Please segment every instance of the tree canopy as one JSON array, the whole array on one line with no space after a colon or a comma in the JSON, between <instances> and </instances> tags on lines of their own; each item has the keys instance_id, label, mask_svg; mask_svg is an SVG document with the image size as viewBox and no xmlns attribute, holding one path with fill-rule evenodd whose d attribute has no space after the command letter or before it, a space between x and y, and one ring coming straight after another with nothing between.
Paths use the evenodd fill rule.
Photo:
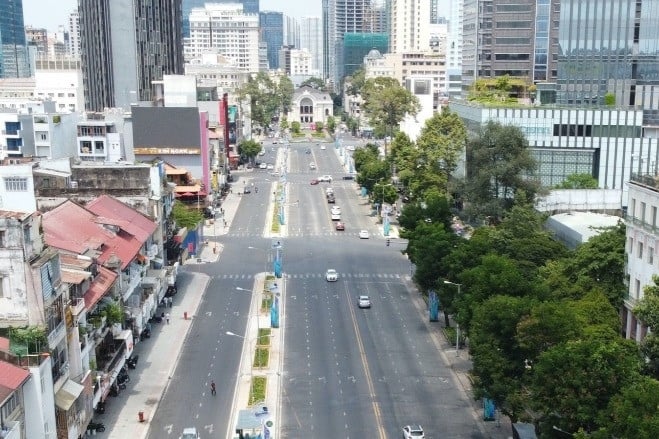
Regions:
<instances>
[{"instance_id":1,"label":"tree canopy","mask_svg":"<svg viewBox=\"0 0 659 439\"><path fill-rule=\"evenodd\" d=\"M249 77L247 82L236 92L241 101L248 100L249 104L250 117L254 125L263 129L269 126L275 116L279 113L287 114L290 110L294 89L290 78L285 76L281 76L278 81L274 81L266 72L258 72L257 74Z\"/></svg>"}]
</instances>

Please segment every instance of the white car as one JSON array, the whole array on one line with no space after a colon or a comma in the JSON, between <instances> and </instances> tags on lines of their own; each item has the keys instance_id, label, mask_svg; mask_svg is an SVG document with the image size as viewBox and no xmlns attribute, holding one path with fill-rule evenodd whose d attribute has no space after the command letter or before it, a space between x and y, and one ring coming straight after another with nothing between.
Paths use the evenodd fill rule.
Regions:
<instances>
[{"instance_id":1,"label":"white car","mask_svg":"<svg viewBox=\"0 0 659 439\"><path fill-rule=\"evenodd\" d=\"M326 281L331 282L336 282L338 279L338 274L336 270L334 269L327 269L325 277L326 277Z\"/></svg>"},{"instance_id":2,"label":"white car","mask_svg":"<svg viewBox=\"0 0 659 439\"><path fill-rule=\"evenodd\" d=\"M345 148L349 151L354 151L355 149L355 147L351 145L350 145Z\"/></svg>"},{"instance_id":3,"label":"white car","mask_svg":"<svg viewBox=\"0 0 659 439\"><path fill-rule=\"evenodd\" d=\"M316 164L312 162L309 164L309 168L312 170L315 170L316 168Z\"/></svg>"},{"instance_id":4,"label":"white car","mask_svg":"<svg viewBox=\"0 0 659 439\"><path fill-rule=\"evenodd\" d=\"M260 163L259 168L262 169L267 169L267 164L265 163Z\"/></svg>"},{"instance_id":5,"label":"white car","mask_svg":"<svg viewBox=\"0 0 659 439\"><path fill-rule=\"evenodd\" d=\"M332 213L331 216L331 220L334 221L340 221L341 219L341 215L339 214Z\"/></svg>"},{"instance_id":6,"label":"white car","mask_svg":"<svg viewBox=\"0 0 659 439\"><path fill-rule=\"evenodd\" d=\"M403 429L403 435L404 439L423 439L425 438L424 434L423 429L420 425L412 426L407 425Z\"/></svg>"},{"instance_id":7,"label":"white car","mask_svg":"<svg viewBox=\"0 0 659 439\"><path fill-rule=\"evenodd\" d=\"M261 156L265 155L265 150L261 150L258 155Z\"/></svg>"},{"instance_id":8,"label":"white car","mask_svg":"<svg viewBox=\"0 0 659 439\"><path fill-rule=\"evenodd\" d=\"M362 239L369 239L370 236L368 230L360 230L359 234L359 238Z\"/></svg>"},{"instance_id":9,"label":"white car","mask_svg":"<svg viewBox=\"0 0 659 439\"><path fill-rule=\"evenodd\" d=\"M320 182L326 182L331 183L332 181L332 176L328 175L323 175L318 178L319 183Z\"/></svg>"},{"instance_id":10,"label":"white car","mask_svg":"<svg viewBox=\"0 0 659 439\"><path fill-rule=\"evenodd\" d=\"M200 439L200 437L198 433L196 428L192 427L188 428L184 428L183 433L180 438L181 439Z\"/></svg>"},{"instance_id":11,"label":"white car","mask_svg":"<svg viewBox=\"0 0 659 439\"><path fill-rule=\"evenodd\" d=\"M340 215L341 213L341 209L340 207L335 205L331 209L331 214L335 214Z\"/></svg>"},{"instance_id":12,"label":"white car","mask_svg":"<svg viewBox=\"0 0 659 439\"><path fill-rule=\"evenodd\" d=\"M332 187L328 187L325 189L326 195L328 195L333 194L334 192Z\"/></svg>"},{"instance_id":13,"label":"white car","mask_svg":"<svg viewBox=\"0 0 659 439\"><path fill-rule=\"evenodd\" d=\"M274 169L274 165L272 164L267 164L267 170L272 170Z\"/></svg>"},{"instance_id":14,"label":"white car","mask_svg":"<svg viewBox=\"0 0 659 439\"><path fill-rule=\"evenodd\" d=\"M358 299L358 307L361 308L370 308L371 306L371 304L369 296L365 295L360 295Z\"/></svg>"},{"instance_id":15,"label":"white car","mask_svg":"<svg viewBox=\"0 0 659 439\"><path fill-rule=\"evenodd\" d=\"M326 150L326 146L325 145L321 145L320 149L322 150Z\"/></svg>"}]
</instances>

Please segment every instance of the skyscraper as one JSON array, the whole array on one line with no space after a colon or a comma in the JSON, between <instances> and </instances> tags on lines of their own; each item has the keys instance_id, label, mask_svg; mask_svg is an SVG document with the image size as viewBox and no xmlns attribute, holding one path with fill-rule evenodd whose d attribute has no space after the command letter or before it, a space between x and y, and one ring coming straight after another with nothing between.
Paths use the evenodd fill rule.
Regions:
<instances>
[{"instance_id":1,"label":"skyscraper","mask_svg":"<svg viewBox=\"0 0 659 439\"><path fill-rule=\"evenodd\" d=\"M167 2L156 0L79 0L79 12L81 43L81 56L85 94L85 106L87 110L100 111L108 107L128 108L131 104L140 101L149 101L153 100L152 81L161 80L165 74L183 74L183 61L181 29L181 0L171 0Z\"/></svg>"},{"instance_id":2,"label":"skyscraper","mask_svg":"<svg viewBox=\"0 0 659 439\"><path fill-rule=\"evenodd\" d=\"M190 37L189 15L193 8L203 8L206 3L232 3L243 4L243 13L254 14L258 14L260 10L259 7L259 0L182 0L182 29L184 37Z\"/></svg>"},{"instance_id":3,"label":"skyscraper","mask_svg":"<svg viewBox=\"0 0 659 439\"><path fill-rule=\"evenodd\" d=\"M31 77L25 33L23 13L22 0L0 0L0 42L2 50L0 54L0 78L6 78Z\"/></svg>"},{"instance_id":4,"label":"skyscraper","mask_svg":"<svg viewBox=\"0 0 659 439\"><path fill-rule=\"evenodd\" d=\"M311 69L320 73L324 72L323 61L324 57L323 52L324 45L322 33L322 19L319 17L302 17L300 21L300 49L307 49L311 55Z\"/></svg>"},{"instance_id":5,"label":"skyscraper","mask_svg":"<svg viewBox=\"0 0 659 439\"><path fill-rule=\"evenodd\" d=\"M269 67L271 69L275 69L279 68L279 50L283 47L284 32L283 15L281 12L271 11L261 11L259 15L260 33L261 31L260 39L267 43L267 48Z\"/></svg>"},{"instance_id":6,"label":"skyscraper","mask_svg":"<svg viewBox=\"0 0 659 439\"><path fill-rule=\"evenodd\" d=\"M371 0L323 0L323 31L327 39L327 50L324 55L326 64L325 69L336 90L342 78L341 76L343 69L339 62L342 58L342 53L343 37L345 33L356 33L369 32L366 25L368 22L368 15L371 9Z\"/></svg>"},{"instance_id":7,"label":"skyscraper","mask_svg":"<svg viewBox=\"0 0 659 439\"><path fill-rule=\"evenodd\" d=\"M300 49L300 26L297 19L291 16L284 16L284 31L283 44L289 46Z\"/></svg>"},{"instance_id":8,"label":"skyscraper","mask_svg":"<svg viewBox=\"0 0 659 439\"><path fill-rule=\"evenodd\" d=\"M392 53L400 53L427 50L430 42L430 4L428 0L391 0L391 39L390 44Z\"/></svg>"}]
</instances>

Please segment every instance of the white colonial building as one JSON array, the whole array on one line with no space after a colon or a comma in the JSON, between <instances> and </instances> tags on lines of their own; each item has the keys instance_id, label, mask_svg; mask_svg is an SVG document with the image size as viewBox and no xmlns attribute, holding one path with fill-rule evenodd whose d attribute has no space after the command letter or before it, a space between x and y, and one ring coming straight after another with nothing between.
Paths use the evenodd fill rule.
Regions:
<instances>
[{"instance_id":1,"label":"white colonial building","mask_svg":"<svg viewBox=\"0 0 659 439\"><path fill-rule=\"evenodd\" d=\"M333 115L333 101L329 93L317 90L309 86L305 86L295 90L293 98L292 108L288 116L289 123L295 121L301 122L302 127L306 128L310 127L312 123L321 122L325 125L328 118Z\"/></svg>"}]
</instances>

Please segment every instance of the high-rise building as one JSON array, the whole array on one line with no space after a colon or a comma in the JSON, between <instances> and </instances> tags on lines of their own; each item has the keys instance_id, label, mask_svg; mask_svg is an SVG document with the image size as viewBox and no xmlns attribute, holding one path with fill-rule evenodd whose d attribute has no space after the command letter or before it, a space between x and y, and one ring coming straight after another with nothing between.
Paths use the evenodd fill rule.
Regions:
<instances>
[{"instance_id":1,"label":"high-rise building","mask_svg":"<svg viewBox=\"0 0 659 439\"><path fill-rule=\"evenodd\" d=\"M261 41L267 42L267 48L269 68L272 69L276 69L280 67L279 58L279 50L283 47L284 33L284 26L283 13L274 11L262 11L259 13L260 37Z\"/></svg>"},{"instance_id":2,"label":"high-rise building","mask_svg":"<svg viewBox=\"0 0 659 439\"><path fill-rule=\"evenodd\" d=\"M358 33L367 32L366 25L368 22L368 15L371 9L371 0L323 0L323 32L327 39L327 49L324 54L325 60L325 69L336 90L342 78L343 66L340 65L341 55L341 48L343 44L343 35L346 33Z\"/></svg>"},{"instance_id":3,"label":"high-rise building","mask_svg":"<svg viewBox=\"0 0 659 439\"><path fill-rule=\"evenodd\" d=\"M297 19L294 17L288 16L284 16L284 31L283 44L285 45L292 46L296 48L300 48L300 26Z\"/></svg>"},{"instance_id":4,"label":"high-rise building","mask_svg":"<svg viewBox=\"0 0 659 439\"><path fill-rule=\"evenodd\" d=\"M173 0L166 2L155 0L79 0L79 12L81 43L81 56L85 93L85 106L87 110L100 111L109 107L128 108L133 102L153 100L153 81L162 80L164 74L183 74L183 61L181 29L181 0Z\"/></svg>"},{"instance_id":5,"label":"high-rise building","mask_svg":"<svg viewBox=\"0 0 659 439\"><path fill-rule=\"evenodd\" d=\"M80 23L78 11L76 10L69 15L68 25L69 35L69 52L72 57L76 58L80 58L80 28L79 23Z\"/></svg>"},{"instance_id":6,"label":"high-rise building","mask_svg":"<svg viewBox=\"0 0 659 439\"><path fill-rule=\"evenodd\" d=\"M31 75L24 24L22 0L0 0L0 43L1 47L0 60L0 78L9 78L30 77Z\"/></svg>"},{"instance_id":7,"label":"high-rise building","mask_svg":"<svg viewBox=\"0 0 659 439\"><path fill-rule=\"evenodd\" d=\"M311 70L315 71L321 74L324 72L323 63L323 48L324 48L322 32L322 21L320 17L302 17L300 21L300 48L305 49L310 53L311 59Z\"/></svg>"},{"instance_id":8,"label":"high-rise building","mask_svg":"<svg viewBox=\"0 0 659 439\"><path fill-rule=\"evenodd\" d=\"M391 0L372 0L366 17L365 30L366 32L381 33L390 33L390 8Z\"/></svg>"},{"instance_id":9,"label":"high-rise building","mask_svg":"<svg viewBox=\"0 0 659 439\"><path fill-rule=\"evenodd\" d=\"M182 29L184 37L189 37L190 35L189 15L193 8L203 8L208 3L226 3L243 4L243 12L249 14L258 14L260 10L259 7L259 0L182 0Z\"/></svg>"},{"instance_id":10,"label":"high-rise building","mask_svg":"<svg viewBox=\"0 0 659 439\"><path fill-rule=\"evenodd\" d=\"M30 26L25 27L26 42L36 48L37 55L41 56L45 55L48 51L48 33L47 29L43 28L37 28Z\"/></svg>"},{"instance_id":11,"label":"high-rise building","mask_svg":"<svg viewBox=\"0 0 659 439\"><path fill-rule=\"evenodd\" d=\"M462 73L463 91L466 92L476 78L492 78L506 75L519 78L524 78L531 83L541 81L554 81L556 77L556 62L559 15L561 8L561 0L521 0L514 3L498 0L464 0L463 21L463 69Z\"/></svg>"},{"instance_id":12,"label":"high-rise building","mask_svg":"<svg viewBox=\"0 0 659 439\"><path fill-rule=\"evenodd\" d=\"M455 99L461 97L462 73L463 17L463 0L451 0L446 50L446 80L445 89L449 98Z\"/></svg>"},{"instance_id":13,"label":"high-rise building","mask_svg":"<svg viewBox=\"0 0 659 439\"><path fill-rule=\"evenodd\" d=\"M190 25L190 37L186 40L185 53L187 59L200 58L204 53L215 52L231 60L240 71L255 72L259 71L259 54L258 50L259 32L259 23L257 14L244 14L242 4L228 4L207 3L204 8L194 8L189 15Z\"/></svg>"},{"instance_id":14,"label":"high-rise building","mask_svg":"<svg viewBox=\"0 0 659 439\"><path fill-rule=\"evenodd\" d=\"M402 53L416 51L424 51L428 49L430 41L430 4L428 0L391 0L391 32L390 51L393 53Z\"/></svg>"}]
</instances>

